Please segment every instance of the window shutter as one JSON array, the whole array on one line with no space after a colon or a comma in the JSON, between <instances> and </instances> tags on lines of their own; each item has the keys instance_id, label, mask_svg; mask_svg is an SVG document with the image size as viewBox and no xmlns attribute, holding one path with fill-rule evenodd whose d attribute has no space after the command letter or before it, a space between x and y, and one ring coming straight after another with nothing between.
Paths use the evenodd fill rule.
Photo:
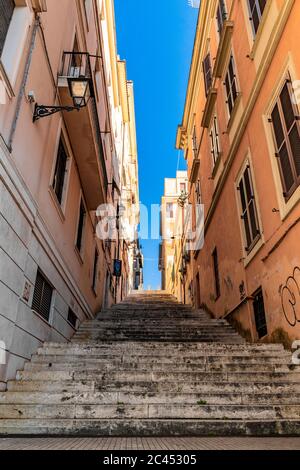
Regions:
<instances>
[{"instance_id":1,"label":"window shutter","mask_svg":"<svg viewBox=\"0 0 300 470\"><path fill-rule=\"evenodd\" d=\"M62 203L62 199L65 179L66 172L67 158L67 154L63 143L62 140L60 140L56 164L54 177L53 181L53 185L52 185L58 200L60 204Z\"/></svg>"},{"instance_id":2,"label":"window shutter","mask_svg":"<svg viewBox=\"0 0 300 470\"><path fill-rule=\"evenodd\" d=\"M205 87L206 94L207 96L209 92L212 84L212 77L211 62L210 53L208 53L203 62L203 68Z\"/></svg>"},{"instance_id":3,"label":"window shutter","mask_svg":"<svg viewBox=\"0 0 300 470\"><path fill-rule=\"evenodd\" d=\"M52 287L45 278L39 270L38 270L34 289L32 305L32 309L41 315L47 321L49 320L50 314L51 305L53 289Z\"/></svg>"},{"instance_id":4,"label":"window shutter","mask_svg":"<svg viewBox=\"0 0 300 470\"><path fill-rule=\"evenodd\" d=\"M215 249L213 252L213 264L215 280L215 288L216 298L219 298L221 293L220 286L220 276L219 272L218 255L217 248L215 248Z\"/></svg>"},{"instance_id":5,"label":"window shutter","mask_svg":"<svg viewBox=\"0 0 300 470\"><path fill-rule=\"evenodd\" d=\"M1 57L3 51L4 45L8 30L11 20L15 6L15 4L13 0L0 0L0 55Z\"/></svg>"},{"instance_id":6,"label":"window shutter","mask_svg":"<svg viewBox=\"0 0 300 470\"><path fill-rule=\"evenodd\" d=\"M86 213L83 201L81 201L80 205L80 209L78 225L77 236L76 246L79 251L81 251L83 238L83 232L85 217Z\"/></svg>"},{"instance_id":7,"label":"window shutter","mask_svg":"<svg viewBox=\"0 0 300 470\"><path fill-rule=\"evenodd\" d=\"M279 158L281 171L284 187L285 192L288 193L292 187L294 183L294 178L291 164L286 143L285 138L283 127L280 115L278 104L276 104L274 109L272 113L272 121L277 148L277 153Z\"/></svg>"}]
</instances>

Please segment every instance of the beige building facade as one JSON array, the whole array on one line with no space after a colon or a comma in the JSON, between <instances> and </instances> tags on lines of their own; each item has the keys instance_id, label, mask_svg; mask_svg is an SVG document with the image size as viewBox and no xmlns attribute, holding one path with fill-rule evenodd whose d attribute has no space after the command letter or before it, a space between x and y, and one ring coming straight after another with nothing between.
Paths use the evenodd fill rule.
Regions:
<instances>
[{"instance_id":1,"label":"beige building facade","mask_svg":"<svg viewBox=\"0 0 300 470\"><path fill-rule=\"evenodd\" d=\"M300 335L300 252L299 248L300 230L300 186L299 79L300 73L299 34L300 3L294 0L202 0L199 15L182 124L178 128L176 146L184 150L188 165L190 201L195 208L198 202L205 205L205 241L203 249L193 251L193 261L189 268L193 275L195 307L204 306L216 317L226 318L250 341L278 341L290 346Z\"/></svg>"},{"instance_id":2,"label":"beige building facade","mask_svg":"<svg viewBox=\"0 0 300 470\"><path fill-rule=\"evenodd\" d=\"M174 295L183 303L186 299L186 287L187 281L186 276L187 272L185 258L184 260L185 253L184 230L186 213L185 210L187 199L188 180L186 171L176 171L176 178L165 178L164 183L164 194L161 200L161 240L159 258L159 268L161 272L162 280L162 289Z\"/></svg>"},{"instance_id":3,"label":"beige building facade","mask_svg":"<svg viewBox=\"0 0 300 470\"><path fill-rule=\"evenodd\" d=\"M7 380L11 379L44 341L68 342L83 320L90 319L102 309L121 299L132 289L134 272L132 251L137 242L134 238L124 242L119 235L115 240L102 240L97 237L97 227L101 218L98 213L99 206L110 203L118 215L125 195L129 193L138 201L138 175L134 112L133 84L127 80L125 67L117 55L113 0L29 0L25 1L0 0L0 39L0 271L0 345L5 354L5 363L0 364L0 388L5 388ZM137 227L138 211L131 223Z\"/></svg>"}]
</instances>

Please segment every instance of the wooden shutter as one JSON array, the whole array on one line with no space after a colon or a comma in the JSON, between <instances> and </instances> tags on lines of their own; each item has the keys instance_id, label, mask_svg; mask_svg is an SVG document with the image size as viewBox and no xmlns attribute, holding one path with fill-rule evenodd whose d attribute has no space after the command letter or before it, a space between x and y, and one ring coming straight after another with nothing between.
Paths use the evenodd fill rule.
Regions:
<instances>
[{"instance_id":1,"label":"wooden shutter","mask_svg":"<svg viewBox=\"0 0 300 470\"><path fill-rule=\"evenodd\" d=\"M50 316L51 303L52 299L53 288L52 287L45 278L42 273L38 269L36 280L33 296L32 309L38 313L44 318L48 321Z\"/></svg>"},{"instance_id":2,"label":"wooden shutter","mask_svg":"<svg viewBox=\"0 0 300 470\"><path fill-rule=\"evenodd\" d=\"M276 155L279 161L279 165L285 196L287 198L291 195L300 182L300 137L298 117L298 110L292 101L292 92L290 89L290 80L287 80L283 87L278 100L272 111L271 119L276 146Z\"/></svg>"},{"instance_id":3,"label":"wooden shutter","mask_svg":"<svg viewBox=\"0 0 300 470\"><path fill-rule=\"evenodd\" d=\"M92 285L94 290L96 290L97 278L98 263L99 255L97 249L95 251L94 261L93 272L93 280Z\"/></svg>"},{"instance_id":4,"label":"wooden shutter","mask_svg":"<svg viewBox=\"0 0 300 470\"><path fill-rule=\"evenodd\" d=\"M66 153L64 145L61 139L60 140L59 147L57 157L55 170L53 182L53 185L52 185L58 200L60 204L62 203L62 199L65 179L66 172L67 158L67 153Z\"/></svg>"},{"instance_id":5,"label":"wooden shutter","mask_svg":"<svg viewBox=\"0 0 300 470\"><path fill-rule=\"evenodd\" d=\"M215 282L215 289L216 299L220 297L220 277L219 272L218 255L217 248L215 248L212 255L213 257L213 263Z\"/></svg>"},{"instance_id":6,"label":"wooden shutter","mask_svg":"<svg viewBox=\"0 0 300 470\"><path fill-rule=\"evenodd\" d=\"M300 174L300 141L298 119L298 112L293 105L292 100L292 93L290 89L290 83L291 82L287 81L281 93L280 98L282 108L290 147L292 160L293 160L295 165L296 175L299 176Z\"/></svg>"},{"instance_id":7,"label":"wooden shutter","mask_svg":"<svg viewBox=\"0 0 300 470\"><path fill-rule=\"evenodd\" d=\"M251 167L247 166L244 172L238 188L240 194L241 206L242 212L241 217L243 221L245 233L246 240L246 249L248 252L257 240L260 234L257 212L256 202L255 199L252 180L251 175L250 168Z\"/></svg>"},{"instance_id":8,"label":"wooden shutter","mask_svg":"<svg viewBox=\"0 0 300 470\"><path fill-rule=\"evenodd\" d=\"M217 11L217 16L218 32L221 34L223 27L225 19L226 21L227 16L225 4L225 1L223 0L219 0Z\"/></svg>"},{"instance_id":9,"label":"wooden shutter","mask_svg":"<svg viewBox=\"0 0 300 470\"><path fill-rule=\"evenodd\" d=\"M83 235L83 231L85 219L86 212L85 209L83 202L84 201L81 201L80 206L79 219L78 224L77 237L76 246L79 251L81 251L82 245Z\"/></svg>"},{"instance_id":10,"label":"wooden shutter","mask_svg":"<svg viewBox=\"0 0 300 470\"><path fill-rule=\"evenodd\" d=\"M266 0L248 0L250 15L249 19L252 23L253 30L255 35L257 33L266 4Z\"/></svg>"},{"instance_id":11,"label":"wooden shutter","mask_svg":"<svg viewBox=\"0 0 300 470\"><path fill-rule=\"evenodd\" d=\"M11 20L15 6L15 4L13 0L0 0L0 55L1 57L3 51L4 45L8 30Z\"/></svg>"},{"instance_id":12,"label":"wooden shutter","mask_svg":"<svg viewBox=\"0 0 300 470\"><path fill-rule=\"evenodd\" d=\"M212 84L212 77L211 62L210 53L208 53L203 62L203 72L204 74L205 90L207 96L209 92Z\"/></svg>"}]
</instances>

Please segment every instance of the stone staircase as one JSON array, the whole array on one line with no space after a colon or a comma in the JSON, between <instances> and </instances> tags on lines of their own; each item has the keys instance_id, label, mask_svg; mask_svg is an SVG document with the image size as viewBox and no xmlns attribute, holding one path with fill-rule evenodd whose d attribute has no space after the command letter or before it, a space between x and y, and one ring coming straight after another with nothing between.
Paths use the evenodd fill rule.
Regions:
<instances>
[{"instance_id":1,"label":"stone staircase","mask_svg":"<svg viewBox=\"0 0 300 470\"><path fill-rule=\"evenodd\" d=\"M194 311L180 304L170 294L152 292L133 294L124 302L109 310L101 312L96 320L83 323L71 342L67 344L45 343L18 374L15 380L8 383L8 391L0 394L0 435L69 435L162 436L273 435L300 435L300 370L291 366L291 354L278 344L248 344L224 321L211 319L202 311Z\"/></svg>"}]
</instances>

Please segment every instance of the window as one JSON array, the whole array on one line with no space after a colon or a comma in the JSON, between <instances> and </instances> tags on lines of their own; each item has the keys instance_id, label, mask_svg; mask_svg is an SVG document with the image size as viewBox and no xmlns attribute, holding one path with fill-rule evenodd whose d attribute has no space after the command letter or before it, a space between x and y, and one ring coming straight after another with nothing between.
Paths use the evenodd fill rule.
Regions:
<instances>
[{"instance_id":1,"label":"window","mask_svg":"<svg viewBox=\"0 0 300 470\"><path fill-rule=\"evenodd\" d=\"M217 10L217 19L218 31L220 35L221 35L224 23L226 21L227 17L226 7L225 4L225 0L219 0Z\"/></svg>"},{"instance_id":2,"label":"window","mask_svg":"<svg viewBox=\"0 0 300 470\"><path fill-rule=\"evenodd\" d=\"M207 96L210 90L212 83L212 73L211 58L210 53L208 53L203 61L203 70L204 76L205 88L206 96Z\"/></svg>"},{"instance_id":3,"label":"window","mask_svg":"<svg viewBox=\"0 0 300 470\"><path fill-rule=\"evenodd\" d=\"M8 30L12 17L15 6L15 4L13 0L0 0L0 57L2 54L2 50L3 52L4 45Z\"/></svg>"},{"instance_id":4,"label":"window","mask_svg":"<svg viewBox=\"0 0 300 470\"><path fill-rule=\"evenodd\" d=\"M80 206L79 216L77 232L76 246L79 252L81 252L82 248L83 240L83 234L85 222L86 212L84 204L82 200L81 199Z\"/></svg>"},{"instance_id":5,"label":"window","mask_svg":"<svg viewBox=\"0 0 300 470\"><path fill-rule=\"evenodd\" d=\"M51 305L52 300L53 288L45 278L39 269L36 278L35 286L33 296L32 306L32 310L33 310L39 314L47 321L49 321Z\"/></svg>"},{"instance_id":6,"label":"window","mask_svg":"<svg viewBox=\"0 0 300 470\"><path fill-rule=\"evenodd\" d=\"M75 329L77 325L77 317L75 313L73 312L71 308L70 307L68 311L68 315L67 319L68 321L73 327Z\"/></svg>"},{"instance_id":7,"label":"window","mask_svg":"<svg viewBox=\"0 0 300 470\"><path fill-rule=\"evenodd\" d=\"M265 311L263 294L262 289L259 289L254 295L253 307L254 311L255 321L257 332L260 339L268 334L267 328Z\"/></svg>"},{"instance_id":8,"label":"window","mask_svg":"<svg viewBox=\"0 0 300 470\"><path fill-rule=\"evenodd\" d=\"M92 286L94 291L96 292L97 283L98 267L99 254L97 248L95 251L94 261L93 270Z\"/></svg>"},{"instance_id":9,"label":"window","mask_svg":"<svg viewBox=\"0 0 300 470\"><path fill-rule=\"evenodd\" d=\"M250 13L250 17L249 18L251 22L254 34L255 36L257 32L261 21L261 20L266 4L267 0L248 0L248 4Z\"/></svg>"},{"instance_id":10,"label":"window","mask_svg":"<svg viewBox=\"0 0 300 470\"><path fill-rule=\"evenodd\" d=\"M193 133L192 142L193 140L193 149L194 157L196 160L198 151L197 146L197 141L196 126L194 126Z\"/></svg>"},{"instance_id":11,"label":"window","mask_svg":"<svg viewBox=\"0 0 300 470\"><path fill-rule=\"evenodd\" d=\"M217 117L218 116L214 115L211 128L209 133L211 141L211 152L213 161L213 165L214 167L220 155L220 146L219 133L218 126Z\"/></svg>"},{"instance_id":12,"label":"window","mask_svg":"<svg viewBox=\"0 0 300 470\"><path fill-rule=\"evenodd\" d=\"M201 204L202 203L201 188L200 180L198 179L195 185L196 201L197 204Z\"/></svg>"},{"instance_id":13,"label":"window","mask_svg":"<svg viewBox=\"0 0 300 470\"><path fill-rule=\"evenodd\" d=\"M58 202L62 205L63 194L65 185L65 181L67 164L67 159L68 159L64 144L61 138L60 140L57 157L55 169L52 186L57 198Z\"/></svg>"},{"instance_id":14,"label":"window","mask_svg":"<svg viewBox=\"0 0 300 470\"><path fill-rule=\"evenodd\" d=\"M85 12L87 23L89 23L90 16L92 7L92 0L84 0L85 8Z\"/></svg>"},{"instance_id":15,"label":"window","mask_svg":"<svg viewBox=\"0 0 300 470\"><path fill-rule=\"evenodd\" d=\"M180 193L186 193L186 183L180 183Z\"/></svg>"},{"instance_id":16,"label":"window","mask_svg":"<svg viewBox=\"0 0 300 470\"><path fill-rule=\"evenodd\" d=\"M224 84L226 93L226 101L228 108L229 114L230 116L233 110L238 95L237 78L235 72L235 66L233 56L231 55L226 75Z\"/></svg>"},{"instance_id":17,"label":"window","mask_svg":"<svg viewBox=\"0 0 300 470\"><path fill-rule=\"evenodd\" d=\"M254 193L250 168L248 164L239 182L238 189L240 197L241 207L241 218L243 222L243 226L245 239L246 243L246 251L250 251L260 237L260 233L258 220L256 203Z\"/></svg>"},{"instance_id":18,"label":"window","mask_svg":"<svg viewBox=\"0 0 300 470\"><path fill-rule=\"evenodd\" d=\"M271 115L271 119L276 145L276 155L278 159L279 166L284 192L284 196L288 199L300 183L300 139L299 132L298 109L293 104L292 97L291 80L287 79L273 110Z\"/></svg>"},{"instance_id":19,"label":"window","mask_svg":"<svg viewBox=\"0 0 300 470\"><path fill-rule=\"evenodd\" d=\"M215 281L215 296L217 300L219 298L221 294L220 287L220 279L219 270L218 255L217 248L215 248L212 254L213 260L214 277Z\"/></svg>"},{"instance_id":20,"label":"window","mask_svg":"<svg viewBox=\"0 0 300 470\"><path fill-rule=\"evenodd\" d=\"M167 218L172 219L174 218L174 207L173 203L168 203L167 202L166 207Z\"/></svg>"}]
</instances>

